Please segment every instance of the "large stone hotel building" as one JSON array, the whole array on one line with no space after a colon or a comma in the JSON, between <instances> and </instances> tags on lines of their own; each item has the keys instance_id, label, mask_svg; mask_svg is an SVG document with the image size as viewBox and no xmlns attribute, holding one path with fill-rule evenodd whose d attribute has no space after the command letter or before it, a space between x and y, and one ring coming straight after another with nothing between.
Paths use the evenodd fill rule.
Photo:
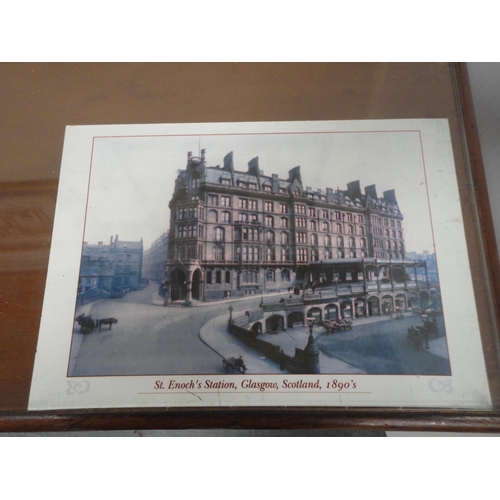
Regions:
<instances>
[{"instance_id":1,"label":"large stone hotel building","mask_svg":"<svg viewBox=\"0 0 500 500\"><path fill-rule=\"evenodd\" d=\"M188 153L186 169L179 171L170 205L171 210L170 233L166 271L166 301L216 300L226 298L289 290L298 283L313 282L323 285L348 285L364 294L363 314L379 313L383 305L383 288L389 293L391 309L408 309L408 304L420 298L407 295L410 284L416 286L426 267L418 261L405 259L405 245L403 221L394 190L386 191L379 197L374 184L361 190L359 181L350 182L345 190L327 188L314 190L303 185L300 167L291 168L287 179L281 179L276 175L266 176L259 167L258 157L249 161L247 172L235 171L232 152L226 155L223 166L209 167L202 149L200 158ZM368 301L370 294L378 300Z\"/></svg>"}]
</instances>

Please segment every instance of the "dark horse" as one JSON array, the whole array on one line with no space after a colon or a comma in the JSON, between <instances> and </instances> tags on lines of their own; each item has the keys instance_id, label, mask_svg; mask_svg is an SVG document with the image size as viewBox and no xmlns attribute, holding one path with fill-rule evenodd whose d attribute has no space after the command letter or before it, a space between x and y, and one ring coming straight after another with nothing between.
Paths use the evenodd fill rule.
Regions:
<instances>
[{"instance_id":1,"label":"dark horse","mask_svg":"<svg viewBox=\"0 0 500 500\"><path fill-rule=\"evenodd\" d=\"M110 331L112 329L112 325L117 323L119 321L115 318L107 318L105 319L100 319L96 321L100 332L101 330L101 326L104 325L109 325L110 329L109 327Z\"/></svg>"}]
</instances>

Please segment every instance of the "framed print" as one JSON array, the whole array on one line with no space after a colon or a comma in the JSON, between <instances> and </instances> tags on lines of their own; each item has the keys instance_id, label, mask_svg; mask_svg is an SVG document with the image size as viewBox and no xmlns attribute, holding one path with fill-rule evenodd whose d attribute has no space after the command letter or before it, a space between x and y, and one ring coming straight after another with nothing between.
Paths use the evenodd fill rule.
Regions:
<instances>
[{"instance_id":1,"label":"framed print","mask_svg":"<svg viewBox=\"0 0 500 500\"><path fill-rule=\"evenodd\" d=\"M386 121L229 123L68 127L66 135L44 306L29 406L30 410L118 407L325 406L425 407L490 409L491 405L472 285L448 123L444 119Z\"/></svg>"},{"instance_id":2,"label":"framed print","mask_svg":"<svg viewBox=\"0 0 500 500\"><path fill-rule=\"evenodd\" d=\"M0 430L5 431L89 429L262 428L318 428L405 429L497 432L500 427L500 370L497 329L500 270L465 65L452 63L398 64L63 64L2 65L4 90L0 97L4 134L0 138L4 167L1 172L0 313Z\"/></svg>"}]
</instances>

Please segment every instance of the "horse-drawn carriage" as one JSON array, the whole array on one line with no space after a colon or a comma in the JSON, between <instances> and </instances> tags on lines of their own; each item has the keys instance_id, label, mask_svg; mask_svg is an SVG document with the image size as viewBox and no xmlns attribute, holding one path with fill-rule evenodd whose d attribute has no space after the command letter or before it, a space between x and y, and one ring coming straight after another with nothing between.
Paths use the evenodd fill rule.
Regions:
<instances>
[{"instance_id":1,"label":"horse-drawn carriage","mask_svg":"<svg viewBox=\"0 0 500 500\"><path fill-rule=\"evenodd\" d=\"M223 366L226 371L233 370L239 371L244 374L247 368L246 367L241 356L239 356L239 358L232 357L228 358L223 358L222 362Z\"/></svg>"},{"instance_id":2,"label":"horse-drawn carriage","mask_svg":"<svg viewBox=\"0 0 500 500\"><path fill-rule=\"evenodd\" d=\"M94 319L89 315L80 314L75 320L80 326L80 332L85 335L89 334L93 332L95 328L99 328L100 332L103 325L109 325L109 330L112 330L112 325L117 323L119 321L115 318Z\"/></svg>"},{"instance_id":3,"label":"horse-drawn carriage","mask_svg":"<svg viewBox=\"0 0 500 500\"><path fill-rule=\"evenodd\" d=\"M82 314L77 317L76 317L75 321L80 325L80 332L85 335L89 334L93 332L96 326L95 320L90 316L86 316Z\"/></svg>"},{"instance_id":4,"label":"horse-drawn carriage","mask_svg":"<svg viewBox=\"0 0 500 500\"><path fill-rule=\"evenodd\" d=\"M327 320L318 324L324 327L327 335L333 334L336 332L342 332L348 330L352 330L352 322L344 319L337 320Z\"/></svg>"},{"instance_id":5,"label":"horse-drawn carriage","mask_svg":"<svg viewBox=\"0 0 500 500\"><path fill-rule=\"evenodd\" d=\"M412 326L408 328L407 339L408 343L416 350L421 349L424 342L427 349L429 348L428 343L429 339L439 336L439 331L437 325L436 319L429 320L427 315L421 315L423 322L423 326Z\"/></svg>"}]
</instances>

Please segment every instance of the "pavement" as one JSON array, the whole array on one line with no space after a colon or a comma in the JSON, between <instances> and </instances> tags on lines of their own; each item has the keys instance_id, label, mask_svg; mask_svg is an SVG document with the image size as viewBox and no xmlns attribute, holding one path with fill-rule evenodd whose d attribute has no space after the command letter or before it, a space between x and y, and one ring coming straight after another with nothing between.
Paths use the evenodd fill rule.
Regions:
<instances>
[{"instance_id":1,"label":"pavement","mask_svg":"<svg viewBox=\"0 0 500 500\"><path fill-rule=\"evenodd\" d=\"M225 314L210 320L204 324L199 333L200 339L223 358L242 356L249 373L287 373L280 370L278 365L259 352L249 347L227 331L227 325L229 318L229 314ZM295 348L303 349L307 343L309 335L309 327L296 327L274 334L264 333L259 336L260 339L280 347L284 353L291 356L295 355ZM319 361L321 374L362 374L367 372L346 362L320 351ZM426 352L444 359L449 359L446 341L445 337L440 337L429 341L429 347ZM400 321L386 316L376 316L367 318L358 318L353 321L353 328L385 322ZM320 327L313 330L313 336L317 338L324 334L324 329ZM415 317L411 313L405 313L403 317L408 318ZM415 316L416 324L421 319Z\"/></svg>"},{"instance_id":2,"label":"pavement","mask_svg":"<svg viewBox=\"0 0 500 500\"><path fill-rule=\"evenodd\" d=\"M242 356L249 373L288 373L285 371L281 371L278 364L268 359L261 353L249 347L227 331L229 314L225 314L208 321L201 329L199 333L200 339L221 356L225 358ZM263 334L258 337L274 345L279 345L286 355L294 356L296 347L302 349L306 346L310 330L306 327L296 327L287 331L274 334ZM336 358L328 356L321 352L319 360L321 373L336 373L359 374L364 372ZM323 330L316 332L316 336L322 334Z\"/></svg>"},{"instance_id":3,"label":"pavement","mask_svg":"<svg viewBox=\"0 0 500 500\"><path fill-rule=\"evenodd\" d=\"M215 356L209 357L214 365L209 371L219 366L218 357L225 358L242 356L249 373L288 373L280 370L279 365L245 344L226 330L230 314L225 312L230 303L235 303L233 316L242 316L249 298L243 297L214 302L206 302L192 301L193 311L182 307L182 312L173 308L162 309L153 307L150 312L157 311L151 315L145 311L140 314L147 314L140 325L133 325L134 317L126 318L125 314L133 305L121 304L127 308L120 312L123 319L112 332L100 332L100 345L85 347L92 350L95 359L95 349L105 354L108 365L113 358L121 359L118 353L125 355L132 347L149 359L148 364L152 364L155 353L149 353L146 348L152 341L155 351L170 352L176 345L177 358L208 358L200 351L197 355L193 350L194 346L188 342L188 335L198 336L204 344L204 350L208 346ZM302 349L306 346L310 330L306 327L293 327L275 334L262 333L259 338L279 347L288 355L293 356L296 348ZM350 364L354 358L336 358L337 348L329 350L328 354L320 350L320 373L345 374L357 374L366 373L366 366L358 367ZM163 306L163 298L159 296L156 289L130 293L127 301L134 303L136 308L144 308L152 305ZM397 320L384 315L365 318L357 318L353 320L354 331L359 331L359 341L364 342L363 325L372 330L370 326L383 322L392 323L395 327ZM75 331L70 359L69 373L73 372L82 344L90 340ZM448 354L445 337L430 340L427 352L448 360ZM116 308L126 299L116 299L114 305L105 301L101 304L93 303L78 309L77 313L89 314L92 306L99 309L96 314L102 314L106 306ZM277 303L279 297L289 297L288 292L277 292L263 296L264 304ZM138 332L144 329L149 317L153 323L147 327L149 342L144 343L144 334L140 339ZM313 333L316 339L326 339L323 328L315 327ZM409 313L404 313L405 323L414 318L416 325L421 322L420 317ZM262 297L253 297L252 307L256 307ZM214 317L214 307L219 308L221 315ZM118 331L118 327L131 330L129 333ZM115 336L111 347L106 345ZM179 300L179 306L183 306L185 302ZM143 306L135 304L139 299ZM173 338L177 331L179 339ZM97 334L92 341L97 342ZM127 334L129 338L125 344Z\"/></svg>"},{"instance_id":4,"label":"pavement","mask_svg":"<svg viewBox=\"0 0 500 500\"><path fill-rule=\"evenodd\" d=\"M236 302L247 301L252 298L254 299L259 297L259 295L255 295L251 296L248 296L232 298L227 298L218 300L203 302L205 301L191 300L191 307L211 307L215 304L227 303L228 304L234 303ZM156 291L152 296L151 303L154 305L160 306L164 306L164 298L160 296ZM267 293L264 295L260 295L260 297L287 297L291 294L281 291L283 292L275 292ZM177 300L179 301L170 302L169 305L185 306L185 300ZM315 298L319 298L319 294L316 294ZM273 302L277 302L275 301L267 301L267 302ZM264 304L266 302L264 299Z\"/></svg>"},{"instance_id":5,"label":"pavement","mask_svg":"<svg viewBox=\"0 0 500 500\"><path fill-rule=\"evenodd\" d=\"M229 318L229 314L225 314L210 320L202 326L198 335L202 341L223 358L237 357L242 356L248 372L269 374L276 373L283 373L277 364L267 358L261 353L249 347L227 331L227 327Z\"/></svg>"}]
</instances>

